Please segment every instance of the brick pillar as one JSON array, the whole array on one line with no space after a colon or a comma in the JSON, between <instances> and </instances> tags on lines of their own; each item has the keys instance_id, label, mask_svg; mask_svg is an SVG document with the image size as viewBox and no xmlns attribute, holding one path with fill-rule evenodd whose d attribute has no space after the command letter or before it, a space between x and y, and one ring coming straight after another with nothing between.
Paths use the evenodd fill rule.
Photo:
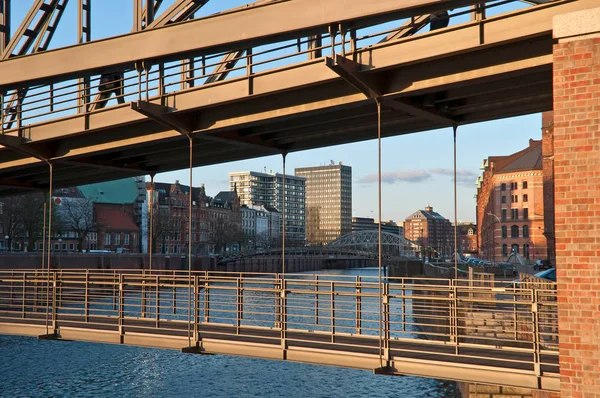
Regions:
<instances>
[{"instance_id":1,"label":"brick pillar","mask_svg":"<svg viewBox=\"0 0 600 398\"><path fill-rule=\"evenodd\" d=\"M558 40L554 47L554 137L556 256L558 287L559 337L561 384L561 397L600 397L600 130L598 125L600 121L600 8L557 16L554 20L554 36Z\"/></svg>"},{"instance_id":2,"label":"brick pillar","mask_svg":"<svg viewBox=\"0 0 600 398\"><path fill-rule=\"evenodd\" d=\"M554 203L555 199L554 194L554 132L553 111L542 113L542 145L543 167L543 181L544 229L543 234L546 239L546 248L547 246L546 258L554 265L556 264L555 245L555 214Z\"/></svg>"}]
</instances>

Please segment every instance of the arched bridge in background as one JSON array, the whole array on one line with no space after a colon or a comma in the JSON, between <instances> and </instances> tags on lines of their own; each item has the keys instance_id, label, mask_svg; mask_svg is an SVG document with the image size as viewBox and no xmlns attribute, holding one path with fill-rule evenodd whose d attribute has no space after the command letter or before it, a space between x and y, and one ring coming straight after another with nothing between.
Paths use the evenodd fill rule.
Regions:
<instances>
[{"instance_id":1,"label":"arched bridge in background","mask_svg":"<svg viewBox=\"0 0 600 398\"><path fill-rule=\"evenodd\" d=\"M365 252L378 254L379 238L379 233L375 230L366 230L362 231L356 231L342 236L335 240L328 243L326 247L331 248L349 250L356 250ZM389 256L415 258L415 251L416 245L409 240L399 235L386 232L381 232L381 238L382 254L384 258Z\"/></svg>"}]
</instances>

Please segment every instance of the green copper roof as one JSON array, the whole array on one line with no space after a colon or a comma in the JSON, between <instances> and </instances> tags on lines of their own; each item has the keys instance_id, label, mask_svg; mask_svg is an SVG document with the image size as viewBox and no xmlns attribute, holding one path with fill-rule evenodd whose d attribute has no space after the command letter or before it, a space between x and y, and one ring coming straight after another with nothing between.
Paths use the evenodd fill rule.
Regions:
<instances>
[{"instance_id":1,"label":"green copper roof","mask_svg":"<svg viewBox=\"0 0 600 398\"><path fill-rule=\"evenodd\" d=\"M138 195L136 183L133 177L117 180L80 186L78 186L79 191L87 198L91 198L96 203L121 204L127 204L134 203Z\"/></svg>"}]
</instances>

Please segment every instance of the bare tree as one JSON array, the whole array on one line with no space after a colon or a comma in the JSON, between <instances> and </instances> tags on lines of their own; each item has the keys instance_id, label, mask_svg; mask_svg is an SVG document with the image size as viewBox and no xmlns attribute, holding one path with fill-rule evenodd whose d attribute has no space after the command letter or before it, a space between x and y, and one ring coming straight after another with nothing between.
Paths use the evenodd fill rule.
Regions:
<instances>
[{"instance_id":1,"label":"bare tree","mask_svg":"<svg viewBox=\"0 0 600 398\"><path fill-rule=\"evenodd\" d=\"M43 238L44 210L45 195L40 192L38 193L33 193L22 196L20 202L21 209L20 214L23 230L27 239L29 249L33 248L35 242ZM53 214L53 222L57 219L55 214Z\"/></svg>"},{"instance_id":2,"label":"bare tree","mask_svg":"<svg viewBox=\"0 0 600 398\"><path fill-rule=\"evenodd\" d=\"M240 229L238 224L226 221L227 220L220 219L212 222L209 236L210 242L215 245L215 253L222 253L231 244L240 244L245 240L245 235Z\"/></svg>"},{"instance_id":3,"label":"bare tree","mask_svg":"<svg viewBox=\"0 0 600 398\"><path fill-rule=\"evenodd\" d=\"M61 227L67 230L75 233L79 246L79 251L84 250L84 243L87 237L97 226L94 220L94 206L91 198L65 198L62 203L60 214L61 216Z\"/></svg>"},{"instance_id":4,"label":"bare tree","mask_svg":"<svg viewBox=\"0 0 600 398\"><path fill-rule=\"evenodd\" d=\"M25 235L22 219L22 213L21 209L23 200L23 196L11 196L13 197L8 197L2 200L2 205L0 209L3 232L4 236L8 236L7 243L8 248L10 249L14 240L22 239Z\"/></svg>"}]
</instances>

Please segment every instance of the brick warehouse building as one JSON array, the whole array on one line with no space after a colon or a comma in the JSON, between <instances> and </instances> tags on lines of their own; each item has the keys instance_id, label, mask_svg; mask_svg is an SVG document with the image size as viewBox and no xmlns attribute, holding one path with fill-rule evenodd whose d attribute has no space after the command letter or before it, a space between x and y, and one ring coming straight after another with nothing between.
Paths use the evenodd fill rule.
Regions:
<instances>
[{"instance_id":1,"label":"brick warehouse building","mask_svg":"<svg viewBox=\"0 0 600 398\"><path fill-rule=\"evenodd\" d=\"M546 238L544 236L544 206L542 160L542 141L530 140L528 147L516 153L506 156L491 156L484 160L483 167L484 171L477 181L477 218L479 253L481 258L491 261L506 261L511 253L516 253L531 261L547 258Z\"/></svg>"},{"instance_id":2,"label":"brick warehouse building","mask_svg":"<svg viewBox=\"0 0 600 398\"><path fill-rule=\"evenodd\" d=\"M422 251L429 250L436 252L438 256L451 256L453 252L454 242L454 230L450 221L438 213L433 211L433 207L428 206L423 210L418 210L406 218L404 225L404 237L420 246Z\"/></svg>"}]
</instances>

